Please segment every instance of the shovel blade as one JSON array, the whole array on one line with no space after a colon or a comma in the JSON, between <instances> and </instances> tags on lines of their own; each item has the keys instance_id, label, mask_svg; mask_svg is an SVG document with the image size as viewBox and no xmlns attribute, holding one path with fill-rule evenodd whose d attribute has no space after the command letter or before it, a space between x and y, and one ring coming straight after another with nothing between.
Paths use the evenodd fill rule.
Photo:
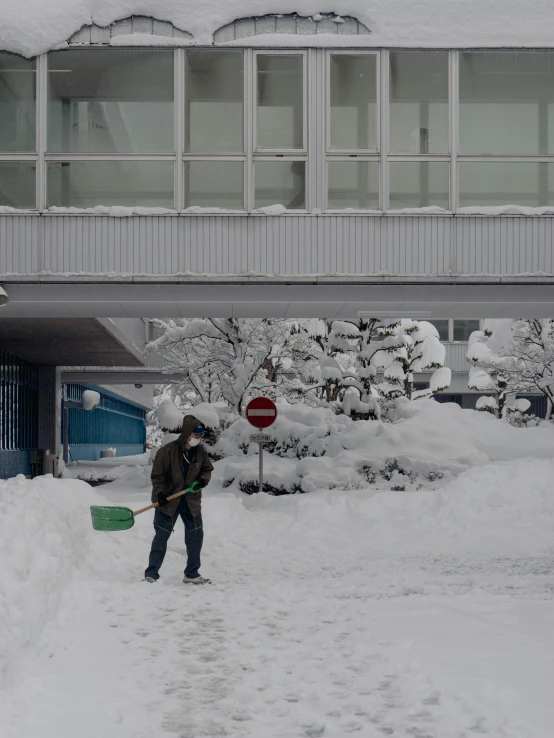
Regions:
<instances>
[{"instance_id":1,"label":"shovel blade","mask_svg":"<svg viewBox=\"0 0 554 738\"><path fill-rule=\"evenodd\" d=\"M93 529L100 531L117 531L126 530L133 527L134 523L134 514L132 510L126 507L98 506L90 506Z\"/></svg>"}]
</instances>

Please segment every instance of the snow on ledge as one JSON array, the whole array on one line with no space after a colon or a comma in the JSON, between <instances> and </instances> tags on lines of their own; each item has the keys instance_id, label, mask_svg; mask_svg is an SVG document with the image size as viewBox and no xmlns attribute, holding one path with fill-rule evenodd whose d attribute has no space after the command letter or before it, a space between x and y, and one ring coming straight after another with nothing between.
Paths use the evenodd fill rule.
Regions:
<instances>
[{"instance_id":1,"label":"snow on ledge","mask_svg":"<svg viewBox=\"0 0 554 738\"><path fill-rule=\"evenodd\" d=\"M554 216L554 207L527 207L515 205L507 205L503 206L475 207L467 207L461 208L456 212L461 215L496 216L508 215L527 216L539 216L543 215L550 216Z\"/></svg>"},{"instance_id":2,"label":"snow on ledge","mask_svg":"<svg viewBox=\"0 0 554 738\"><path fill-rule=\"evenodd\" d=\"M339 0L211 0L78 0L21 0L2 3L2 23L0 29L0 48L29 57L46 52L65 42L84 26L95 25L106 27L118 20L134 16L147 16L190 31L196 44L211 45L216 31L238 19L271 14L298 14L305 16L340 12L356 18L369 29L370 35L364 36L364 45L368 47L432 48L505 47L554 48L554 3L550 0L485 0L354 0L350 0L345 8ZM270 35L261 37L260 45L267 45ZM332 36L332 45L338 45L340 36ZM353 35L348 41L353 45L359 43ZM305 37L305 46L313 41Z\"/></svg>"},{"instance_id":3,"label":"snow on ledge","mask_svg":"<svg viewBox=\"0 0 554 738\"><path fill-rule=\"evenodd\" d=\"M50 207L45 213L68 215L100 215L123 218L124 217L130 217L135 215L144 216L175 215L176 211L171 209L154 207L153 208L139 207L109 206L102 206L100 205L93 208L78 208L72 207L68 208L56 207Z\"/></svg>"},{"instance_id":4,"label":"snow on ledge","mask_svg":"<svg viewBox=\"0 0 554 738\"><path fill-rule=\"evenodd\" d=\"M465 216L484 216L491 217L506 216L529 217L554 217L554 207L539 207L535 208L513 205L482 207L464 207L454 212L438 207L409 208L386 211L350 208L324 210L314 209L310 212L295 209L291 210L280 204L275 204L250 211L212 207L192 206L182 210L157 207L137 207L99 205L91 208L63 207L51 207L43 211L32 209L20 209L9 206L0 206L0 215L63 215L104 216L120 218L136 216L175 216L214 215L247 217L258 216L293 216L297 217L330 216L358 216L381 217L410 216L442 216L446 217Z\"/></svg>"}]
</instances>

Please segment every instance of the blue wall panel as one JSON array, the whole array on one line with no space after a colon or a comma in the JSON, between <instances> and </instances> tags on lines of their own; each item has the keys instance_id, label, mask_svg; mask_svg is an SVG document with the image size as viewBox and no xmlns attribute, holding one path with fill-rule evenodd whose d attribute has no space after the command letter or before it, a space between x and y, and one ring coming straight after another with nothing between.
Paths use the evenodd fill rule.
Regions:
<instances>
[{"instance_id":1,"label":"blue wall panel","mask_svg":"<svg viewBox=\"0 0 554 738\"><path fill-rule=\"evenodd\" d=\"M116 448L117 456L134 455L145 452L146 430L144 422L146 418L146 410L141 406L93 385L67 384L67 396L69 400L80 402L83 392L88 389L99 392L101 396L99 407L91 411L75 408L69 408L69 443L71 460L98 460L102 449L110 447Z\"/></svg>"},{"instance_id":2,"label":"blue wall panel","mask_svg":"<svg viewBox=\"0 0 554 738\"><path fill-rule=\"evenodd\" d=\"M4 451L0 450L0 479L5 479L17 476L19 473L29 477L31 472L30 461L30 451L26 450L22 450Z\"/></svg>"}]
</instances>

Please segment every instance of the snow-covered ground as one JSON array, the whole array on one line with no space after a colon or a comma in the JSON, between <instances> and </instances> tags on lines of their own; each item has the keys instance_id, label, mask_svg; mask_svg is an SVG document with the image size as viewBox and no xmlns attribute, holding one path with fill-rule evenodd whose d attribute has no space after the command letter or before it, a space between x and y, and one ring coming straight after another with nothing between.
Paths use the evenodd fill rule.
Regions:
<instances>
[{"instance_id":1,"label":"snow-covered ground","mask_svg":"<svg viewBox=\"0 0 554 738\"><path fill-rule=\"evenodd\" d=\"M554 482L554 459L520 459L483 463L468 469L439 489L398 492L374 488L316 491L306 495L249 497L222 487L221 471L207 490L204 509L205 544L202 572L215 580L213 586L195 589L180 584L185 554L179 522L158 584L141 582L153 531L151 514L140 515L133 530L111 534L91 531L88 505L107 501L142 506L150 491L123 479L94 490L81 481L44 479L0 481L0 552L3 563L0 591L0 735L4 738L200 738L206 736L233 738L343 738L347 736L410 738L551 738L554 721Z\"/></svg>"}]
</instances>

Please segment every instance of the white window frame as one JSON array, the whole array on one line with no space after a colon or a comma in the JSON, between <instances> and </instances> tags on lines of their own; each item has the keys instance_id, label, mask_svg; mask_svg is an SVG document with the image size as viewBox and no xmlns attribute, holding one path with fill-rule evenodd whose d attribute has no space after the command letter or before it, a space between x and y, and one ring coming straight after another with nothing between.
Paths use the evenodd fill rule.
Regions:
<instances>
[{"instance_id":1,"label":"white window frame","mask_svg":"<svg viewBox=\"0 0 554 738\"><path fill-rule=\"evenodd\" d=\"M39 162L37 166L37 190L39 210L46 210L48 206L48 163L85 162L123 162L128 161L137 163L151 161L172 162L174 171L174 186L173 209L178 209L181 192L177 187L177 179L179 166L177 154L180 143L179 133L177 125L180 113L179 107L180 99L177 88L179 74L177 69L178 57L175 49L153 46L146 49L153 51L172 51L174 64L174 129L173 152L161 153L143 153L133 154L82 152L76 153L48 152L47 148L48 132L48 53L37 58L37 76L39 83L37 94L37 143ZM73 50L85 51L92 50L96 53L102 53L106 48L89 45L54 50L62 52ZM38 179L39 169L40 171L40 183ZM129 47L133 49L138 47Z\"/></svg>"},{"instance_id":2,"label":"white window frame","mask_svg":"<svg viewBox=\"0 0 554 738\"><path fill-rule=\"evenodd\" d=\"M377 209L356 210L357 213L381 213L383 209L383 166L382 162L383 142L383 127L382 112L383 108L382 95L383 90L382 79L382 51L367 49L328 49L326 53L325 66L325 156L324 179L324 211L333 214L344 213L344 209L329 208L329 164L333 161L373 161L379 163L379 187L378 200L379 204ZM331 57L336 55L351 56L374 56L376 60L376 147L369 149L331 149Z\"/></svg>"},{"instance_id":3,"label":"white window frame","mask_svg":"<svg viewBox=\"0 0 554 738\"><path fill-rule=\"evenodd\" d=\"M326 67L326 118L327 122L326 131L326 139L325 143L326 149L326 153L328 157L339 156L379 156L381 152L381 128L382 124L380 112L381 110L382 88L381 73L381 53L375 50L355 49L329 49L327 52ZM331 56L374 56L376 60L376 118L375 122L376 128L376 147L365 149L335 149L331 147Z\"/></svg>"},{"instance_id":4,"label":"white window frame","mask_svg":"<svg viewBox=\"0 0 554 738\"><path fill-rule=\"evenodd\" d=\"M247 209L249 213L256 213L255 200L255 164L259 161L305 161L305 208L286 212L291 215L306 214L312 210L312 189L310 179L310 170L308 158L308 131L309 127L308 80L310 69L307 49L291 49L252 49L249 58L249 70L246 76L249 89L250 115L247 130L249 146L247 142L247 177L248 181L247 202ZM303 149L257 149L258 75L258 65L257 60L259 55L266 56L302 56L303 92Z\"/></svg>"},{"instance_id":5,"label":"white window frame","mask_svg":"<svg viewBox=\"0 0 554 738\"><path fill-rule=\"evenodd\" d=\"M280 162L290 162L299 161L305 163L305 208L301 209L287 210L287 213L293 214L305 214L310 210L309 203L309 173L307 157L303 156L283 155L274 156L260 155L254 158L252 166L252 183L253 187L252 194L252 203L251 212L257 212L260 210L255 207L255 179L256 163L269 162L273 163Z\"/></svg>"},{"instance_id":6,"label":"white window frame","mask_svg":"<svg viewBox=\"0 0 554 738\"><path fill-rule=\"evenodd\" d=\"M461 340L454 338L454 325L455 321L466 320L475 320L478 322L479 326L477 330L482 330L482 320L478 319L460 318L456 319L450 319L450 327L451 343L456 344L461 344L468 343L469 338Z\"/></svg>"},{"instance_id":7,"label":"white window frame","mask_svg":"<svg viewBox=\"0 0 554 738\"><path fill-rule=\"evenodd\" d=\"M186 99L186 49L177 49L176 57L182 77L180 92L176 91L181 97L178 113L180 117L177 121L181 137L181 149L177 148L177 158L180 164L180 190L179 198L176 197L176 209L180 212L186 212L185 171L185 162L190 161L210 161L214 162L235 161L243 161L243 204L242 208L231 209L221 208L232 213L243 214L249 211L249 205L250 197L248 188L250 180L247 173L249 166L249 109L250 97L248 87L250 56L247 49L223 48L210 48L205 50L214 53L230 52L242 54L243 62L243 152L228 153L184 152L186 117L185 113Z\"/></svg>"},{"instance_id":8,"label":"white window frame","mask_svg":"<svg viewBox=\"0 0 554 738\"><path fill-rule=\"evenodd\" d=\"M386 171L385 178L384 204L383 209L390 215L402 215L402 210L390 209L390 163L399 162L444 162L449 164L448 184L449 188L448 195L449 208L445 209L444 216L450 216L454 212L455 202L453 198L452 180L455 169L453 165L453 127L452 123L453 103L453 93L456 89L453 85L453 64L451 52L447 52L448 100L448 113L448 151L440 154L409 154L403 153L395 154L390 151L389 131L390 121L390 52L399 53L408 52L430 53L434 51L445 51L441 49L404 49L391 49L384 52L383 71L383 86L386 91L386 97L383 101L383 107L385 111L383 115L383 121L386 126L386 147L383 151L383 167Z\"/></svg>"},{"instance_id":9,"label":"white window frame","mask_svg":"<svg viewBox=\"0 0 554 738\"><path fill-rule=\"evenodd\" d=\"M41 104L42 87L40 83L40 78L41 72L40 61L42 57L36 57L35 62L35 150L23 152L0 152L0 163L28 163L30 162L35 163L35 198L34 207L30 208L31 211L40 210L41 198L41 191L40 193L42 178L40 169L41 167L41 139L42 133L40 124L41 118L39 112Z\"/></svg>"},{"instance_id":10,"label":"white window frame","mask_svg":"<svg viewBox=\"0 0 554 738\"><path fill-rule=\"evenodd\" d=\"M456 86L455 91L454 105L452 113L452 126L455 136L453 140L453 150L455 146L455 172L453 176L453 186L455 190L455 212L460 217L472 217L459 211L462 206L460 202L460 164L468 162L491 163L539 163L554 164L554 154L516 154L504 155L476 153L472 154L459 154L460 112L460 98L459 91L460 69L460 54L470 52L477 53L481 52L488 53L494 52L503 53L519 53L530 52L534 50L530 48L501 47L503 48L456 49L451 52L454 71L452 78ZM550 53L554 62L554 49L537 49Z\"/></svg>"},{"instance_id":11,"label":"white window frame","mask_svg":"<svg viewBox=\"0 0 554 738\"><path fill-rule=\"evenodd\" d=\"M296 156L308 155L307 145L308 111L308 75L307 50L286 49L255 49L253 57L254 66L253 71L253 114L254 118L253 135L253 154L257 156L289 155ZM258 75L258 56L298 56L302 58L302 66L303 82L302 86L303 94L303 106L302 104L303 116L302 149L288 148L270 148L266 149L258 148L257 139L258 87L257 81Z\"/></svg>"},{"instance_id":12,"label":"white window frame","mask_svg":"<svg viewBox=\"0 0 554 738\"><path fill-rule=\"evenodd\" d=\"M360 214L369 213L375 214L381 212L381 200L380 196L382 164L380 157L376 157L360 155L348 155L344 156L326 157L325 174L326 187L325 192L325 211L331 214L340 214L345 212L345 209L329 207L329 165L336 162L373 162L377 164L378 168L378 182L379 190L377 199L378 201L377 207L372 209L371 208L361 209L352 208L355 212Z\"/></svg>"}]
</instances>

